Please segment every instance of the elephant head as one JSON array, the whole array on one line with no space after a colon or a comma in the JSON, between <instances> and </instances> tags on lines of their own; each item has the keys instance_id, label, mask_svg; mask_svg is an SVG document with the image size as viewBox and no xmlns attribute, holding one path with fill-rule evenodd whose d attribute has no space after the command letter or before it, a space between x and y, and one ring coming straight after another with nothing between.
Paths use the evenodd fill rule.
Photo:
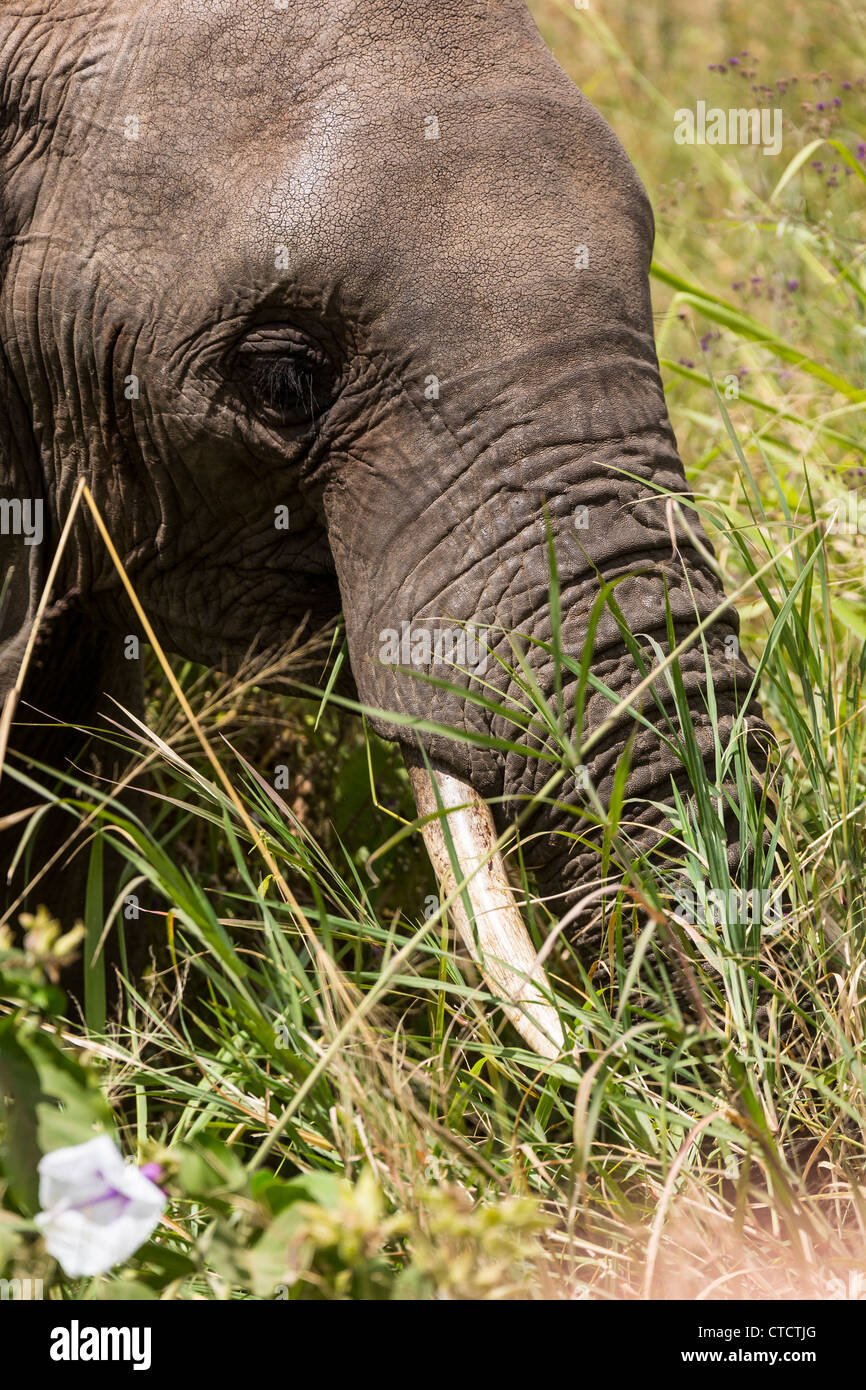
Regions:
<instances>
[{"instance_id":1,"label":"elephant head","mask_svg":"<svg viewBox=\"0 0 866 1390\"><path fill-rule=\"evenodd\" d=\"M0 10L0 404L6 586L0 631L0 694L13 683L49 564L79 479L86 481L162 646L193 660L231 668L251 646L278 647L305 613L321 624L343 611L354 683L380 734L404 744L423 808L428 765L437 781L518 808L542 785L546 764L508 748L516 729L472 693L506 704L520 698L508 633L525 636L527 665L543 694L554 693L549 553L557 555L562 649L580 658L601 584L612 581L627 627L669 649L668 611L679 639L723 601L707 537L668 500L688 491L659 380L648 278L654 223L648 198L617 137L551 58L521 0L296 0L212 0L21 0ZM83 508L58 568L23 698L65 722L88 722L101 697L128 685L122 638L136 627L114 569ZM729 730L751 673L725 642L738 628L728 608L680 660L699 747L710 758L708 680L721 727ZM638 727L627 785L639 837L657 835L679 766L653 727ZM562 837L563 808L539 805L528 825L544 886L572 894L585 882L592 858ZM619 698L635 686L639 670L619 623L606 608L592 634L592 672ZM587 773L603 802L636 723L624 713L595 745ZM15 504L27 502L42 515L41 545L16 524ZM585 706L585 729L598 728L612 706L596 689ZM53 737L44 726L12 732L12 747ZM557 789L560 803L578 799L574 783ZM441 684L414 678L419 664Z\"/></svg>"}]
</instances>

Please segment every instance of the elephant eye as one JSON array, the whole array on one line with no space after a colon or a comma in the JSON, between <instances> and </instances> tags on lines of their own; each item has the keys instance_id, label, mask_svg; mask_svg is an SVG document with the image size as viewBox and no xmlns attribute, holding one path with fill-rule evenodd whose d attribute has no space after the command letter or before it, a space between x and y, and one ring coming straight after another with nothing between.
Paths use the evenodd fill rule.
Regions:
<instances>
[{"instance_id":1,"label":"elephant eye","mask_svg":"<svg viewBox=\"0 0 866 1390\"><path fill-rule=\"evenodd\" d=\"M236 353L237 379L252 408L262 415L282 425L298 426L311 424L320 416L333 391L333 378L327 358L310 343L301 341L297 335L285 329L257 330L243 342Z\"/></svg>"}]
</instances>

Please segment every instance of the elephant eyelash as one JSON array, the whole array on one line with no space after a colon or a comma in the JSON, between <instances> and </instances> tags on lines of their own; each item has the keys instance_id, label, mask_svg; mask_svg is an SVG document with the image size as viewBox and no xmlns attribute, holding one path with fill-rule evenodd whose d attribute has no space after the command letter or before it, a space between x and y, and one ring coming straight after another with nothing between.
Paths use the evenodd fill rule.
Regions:
<instances>
[{"instance_id":1,"label":"elephant eyelash","mask_svg":"<svg viewBox=\"0 0 866 1390\"><path fill-rule=\"evenodd\" d=\"M294 357L275 355L269 358L258 357L251 366L248 379L257 398L273 411L285 416L297 416L305 420L313 420L318 412L320 403L317 396L315 380L315 367L311 363L301 364Z\"/></svg>"}]
</instances>

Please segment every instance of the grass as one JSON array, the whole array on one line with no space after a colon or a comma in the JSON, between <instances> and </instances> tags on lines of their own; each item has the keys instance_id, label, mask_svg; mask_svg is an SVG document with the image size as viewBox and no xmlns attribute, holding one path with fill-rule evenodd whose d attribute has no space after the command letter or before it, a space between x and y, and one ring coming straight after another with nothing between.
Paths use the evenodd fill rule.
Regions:
<instances>
[{"instance_id":1,"label":"grass","mask_svg":"<svg viewBox=\"0 0 866 1390\"><path fill-rule=\"evenodd\" d=\"M52 1297L287 1298L861 1297L864 1290L864 881L866 613L857 493L862 477L866 284L863 267L862 42L853 13L840 6L835 28L799 12L782 31L739 5L666 6L662 18L615 3L599 13L541 0L532 7L557 56L616 128L652 193L659 220L653 278L660 357L677 437L777 742L768 780L775 802L766 854L755 856L748 881L731 882L724 853L725 783L735 783L741 840L752 845L760 820L738 730L717 744L710 777L696 755L675 659L664 668L677 713L665 733L690 774L695 798L681 809L665 867L629 854L627 803L585 804L573 833L602 824L599 871L606 880L604 952L596 964L577 959L565 931L550 940L547 969L572 1052L550 1064L527 1052L468 961L457 952L422 848L400 758L378 741L329 682L342 641L326 637L319 700L264 694L252 675L229 683L176 663L174 692L154 660L146 724L118 737L147 771L146 792L117 801L68 775L67 798L92 868L82 909L86 1019L65 1013L54 977L66 944L49 921L31 920L26 946L3 948L0 1065L18 1088L7 1121L0 1259L6 1277L45 1275ZM31 1228L33 1155L110 1124L130 1154L163 1163L169 1219L124 1269L77 1286L59 1275ZM699 99L746 106L751 82L771 84L786 114L784 153L773 161L750 149L676 146L672 112ZM515 742L530 722L547 730L551 787L588 752L571 744L514 656L524 705L512 715ZM120 955L146 922L163 948L153 969L127 984L119 1016L107 1006L104 940L118 940ZM558 917L534 896L516 836L504 846L536 945L547 943ZM111 848L125 860L127 881L114 902L102 897L101 857ZM553 656L584 698L594 679L554 647Z\"/></svg>"}]
</instances>

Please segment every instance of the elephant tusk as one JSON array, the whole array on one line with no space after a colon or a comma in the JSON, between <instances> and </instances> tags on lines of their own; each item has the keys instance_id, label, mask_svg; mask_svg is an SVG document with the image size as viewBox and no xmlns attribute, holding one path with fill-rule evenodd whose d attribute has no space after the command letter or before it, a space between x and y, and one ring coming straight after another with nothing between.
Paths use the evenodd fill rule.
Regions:
<instances>
[{"instance_id":1,"label":"elephant tusk","mask_svg":"<svg viewBox=\"0 0 866 1390\"><path fill-rule=\"evenodd\" d=\"M417 808L422 817L435 816L422 827L422 833L436 876L447 897L452 897L458 885L452 862L452 853L466 886L450 905L451 915L464 944L493 992L505 1001L502 1011L532 1049L549 1060L558 1057L566 1047L562 1027L556 1010L549 1001L550 991L545 973L516 904L500 853L490 854L497 837L489 808L469 784L435 767L431 770L413 754L407 754L405 760ZM451 850L442 827L446 810Z\"/></svg>"}]
</instances>

